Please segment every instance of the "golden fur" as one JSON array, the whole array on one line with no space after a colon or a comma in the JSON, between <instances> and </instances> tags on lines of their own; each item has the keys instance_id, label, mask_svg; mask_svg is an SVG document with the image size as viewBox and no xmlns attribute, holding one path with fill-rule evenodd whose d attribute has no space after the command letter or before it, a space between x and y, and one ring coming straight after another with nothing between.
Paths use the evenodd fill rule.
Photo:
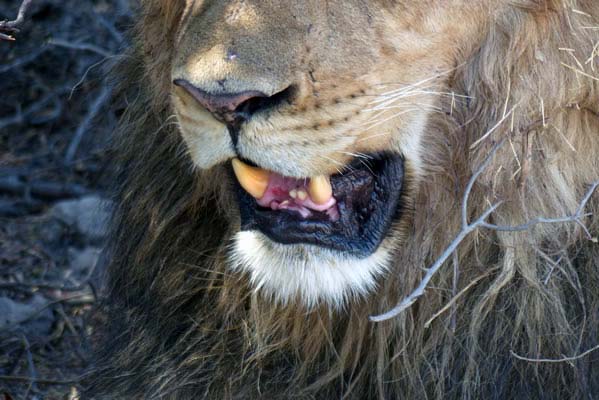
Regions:
<instances>
[{"instance_id":1,"label":"golden fur","mask_svg":"<svg viewBox=\"0 0 599 400\"><path fill-rule=\"evenodd\" d=\"M408 195L411 212L402 223L401 243L396 247L390 273L380 280L379 288L365 299L357 299L336 310L325 305L308 311L301 303L282 306L255 292L244 275L231 272L226 263L229 241L238 229L238 216L228 187L229 177L221 163L201 172L193 166L189 132L170 115L185 108L171 88L171 73L178 57L194 49L180 32L181 24L193 24L191 1L145 0L142 5L132 57L125 65L126 86L132 99L118 139L117 203L106 290L104 337L89 388L89 398L328 399L453 399L578 399L599 397L599 351L576 357L599 344L599 248L594 237L599 233L598 194L591 198L581 223L539 224L523 232L480 229L468 236L415 305L389 322L373 323L367 318L388 310L413 290L460 229L462 198L468 181L496 143L504 142L473 187L468 210L472 219L500 200L502 204L489 219L494 224L518 225L539 217L561 217L574 214L589 185L599 180L599 4L595 0L441 1L367 1L368 7L387 23L371 50L388 62L374 65L356 55L355 65L361 78L350 80L351 70L338 73L340 83L335 84L333 62L316 64L312 74L323 87L318 108L310 91L301 94L297 107L304 107L304 115L279 117L277 124L328 122L327 101L341 98L364 111L372 101L399 87L434 78L415 103L424 104L425 128L419 131L423 151L411 165L414 184ZM315 161L291 166L272 165L298 177L336 168L334 162ZM334 128L293 131L283 137L303 148L302 140L330 140ZM346 151L369 152L391 144L388 134ZM419 43L398 61L395 51L405 43ZM412 116L393 120L394 127L412 126ZM542 362L522 359L575 359L565 362ZM348 155L336 152L335 161L347 163ZM384 34L404 37L399 44ZM370 121L357 115L355 125ZM444 32L442 40L429 32ZM394 80L378 80L376 73Z\"/></svg>"}]
</instances>

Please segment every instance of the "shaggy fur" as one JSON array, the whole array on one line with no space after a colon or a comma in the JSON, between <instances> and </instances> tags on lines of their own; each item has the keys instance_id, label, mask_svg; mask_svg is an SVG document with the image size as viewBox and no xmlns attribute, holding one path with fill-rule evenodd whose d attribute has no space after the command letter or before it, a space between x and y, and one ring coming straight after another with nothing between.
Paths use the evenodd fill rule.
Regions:
<instances>
[{"instance_id":1,"label":"shaggy fur","mask_svg":"<svg viewBox=\"0 0 599 400\"><path fill-rule=\"evenodd\" d=\"M556 359L578 355L599 344L599 245L576 223L542 224L523 232L499 232L482 228L468 237L415 305L395 319L382 323L370 323L368 317L388 310L417 286L426 268L435 261L459 231L461 201L467 182L498 140L506 140L473 188L468 212L474 218L500 199L504 204L490 217L493 223L515 226L540 216L557 217L573 214L590 184L599 180L599 94L597 46L599 39L599 3L595 0L522 0L507 2L488 16L481 42L472 43L472 56L449 74L444 91L468 97L445 96L438 101L443 112L431 115L425 131L421 181L412 195L413 210L403 244L395 251L392 268L370 297L333 310L325 306L307 311L301 304L279 305L253 291L247 277L226 267L229 242L238 229L233 200L213 182L231 182L222 165L199 173L187 155L168 100L174 36L185 2L148 0L143 3L133 54L125 66L127 88L135 90L117 142L118 184L102 328L97 364L89 381L88 398L109 399L292 399L425 399L590 399L599 397L599 350L567 362L526 361L517 357ZM583 221L592 236L599 233L599 219L589 215ZM588 204L587 213L597 213L599 194Z\"/></svg>"}]
</instances>

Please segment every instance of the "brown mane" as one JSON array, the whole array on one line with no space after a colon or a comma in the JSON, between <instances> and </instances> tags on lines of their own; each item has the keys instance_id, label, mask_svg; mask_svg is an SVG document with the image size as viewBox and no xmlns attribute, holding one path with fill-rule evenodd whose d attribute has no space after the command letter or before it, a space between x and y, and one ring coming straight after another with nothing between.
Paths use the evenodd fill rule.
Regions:
<instances>
[{"instance_id":1,"label":"brown mane","mask_svg":"<svg viewBox=\"0 0 599 400\"><path fill-rule=\"evenodd\" d=\"M577 223L539 224L524 232L480 229L461 243L455 257L437 273L429 290L413 307L388 322L372 323L368 317L388 310L415 288L428 268L460 230L462 195L472 174L502 138L504 142L473 188L468 212L475 218L497 201L504 202L491 218L491 223L514 226L539 217L572 216L591 183L599 180L599 92L597 50L599 26L599 2L578 0L575 13L567 1L521 0L492 21L472 60L454 70L449 91L465 96L463 102L447 97L441 113L428 123L426 142L426 178L413 201L415 210L407 243L396 256L395 268L369 300L335 312L325 307L308 312L299 306L279 307L252 291L244 276L229 272L225 264L228 234L234 229L231 200L220 197L219 183L227 182L224 168L196 173L186 155L169 107L167 87L177 24L186 2L153 0L143 5L133 56L124 67L127 87L133 97L118 140L117 209L114 215L103 343L89 389L97 398L323 399L420 398L584 398L599 395L599 351L565 362L539 362L521 359L560 359L581 354L599 344L599 247ZM588 232L597 236L599 220L589 215L583 221ZM599 204L597 194L588 204L585 212L596 214Z\"/></svg>"}]
</instances>

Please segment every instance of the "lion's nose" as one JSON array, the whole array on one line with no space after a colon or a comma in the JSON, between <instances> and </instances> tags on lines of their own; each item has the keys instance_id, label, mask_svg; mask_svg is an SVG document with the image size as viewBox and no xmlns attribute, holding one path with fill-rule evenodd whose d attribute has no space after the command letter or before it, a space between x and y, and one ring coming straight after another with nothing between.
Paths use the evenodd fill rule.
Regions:
<instances>
[{"instance_id":1,"label":"lion's nose","mask_svg":"<svg viewBox=\"0 0 599 400\"><path fill-rule=\"evenodd\" d=\"M182 88L194 98L198 103L222 122L230 126L236 126L250 119L253 114L274 104L277 95L270 97L260 91L246 91L238 93L225 93L213 94L195 86L188 81L181 79L176 79L173 83Z\"/></svg>"}]
</instances>

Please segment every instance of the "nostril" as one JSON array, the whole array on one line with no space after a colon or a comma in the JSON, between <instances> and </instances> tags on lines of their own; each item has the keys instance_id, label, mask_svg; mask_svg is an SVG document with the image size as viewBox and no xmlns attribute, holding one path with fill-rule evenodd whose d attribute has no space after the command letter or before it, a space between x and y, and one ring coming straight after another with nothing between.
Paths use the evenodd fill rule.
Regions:
<instances>
[{"instance_id":1,"label":"nostril","mask_svg":"<svg viewBox=\"0 0 599 400\"><path fill-rule=\"evenodd\" d=\"M238 93L233 93L213 94L203 90L182 79L173 80L174 85L181 87L197 101L203 107L214 115L218 119L228 124L238 124L249 119L254 114L259 111L274 107L289 99L291 94L291 87L272 96L268 96L260 91L246 91Z\"/></svg>"},{"instance_id":2,"label":"nostril","mask_svg":"<svg viewBox=\"0 0 599 400\"><path fill-rule=\"evenodd\" d=\"M174 84L183 88L190 94L204 107L211 112L235 112L239 105L250 99L255 98L267 97L264 93L257 91L246 91L239 93L233 93L213 94L196 87L187 81L185 80L175 80Z\"/></svg>"},{"instance_id":3,"label":"nostril","mask_svg":"<svg viewBox=\"0 0 599 400\"><path fill-rule=\"evenodd\" d=\"M276 108L286 102L290 104L292 95L292 87L290 87L269 97L254 97L247 100L239 105L236 111L251 116L258 112Z\"/></svg>"}]
</instances>

